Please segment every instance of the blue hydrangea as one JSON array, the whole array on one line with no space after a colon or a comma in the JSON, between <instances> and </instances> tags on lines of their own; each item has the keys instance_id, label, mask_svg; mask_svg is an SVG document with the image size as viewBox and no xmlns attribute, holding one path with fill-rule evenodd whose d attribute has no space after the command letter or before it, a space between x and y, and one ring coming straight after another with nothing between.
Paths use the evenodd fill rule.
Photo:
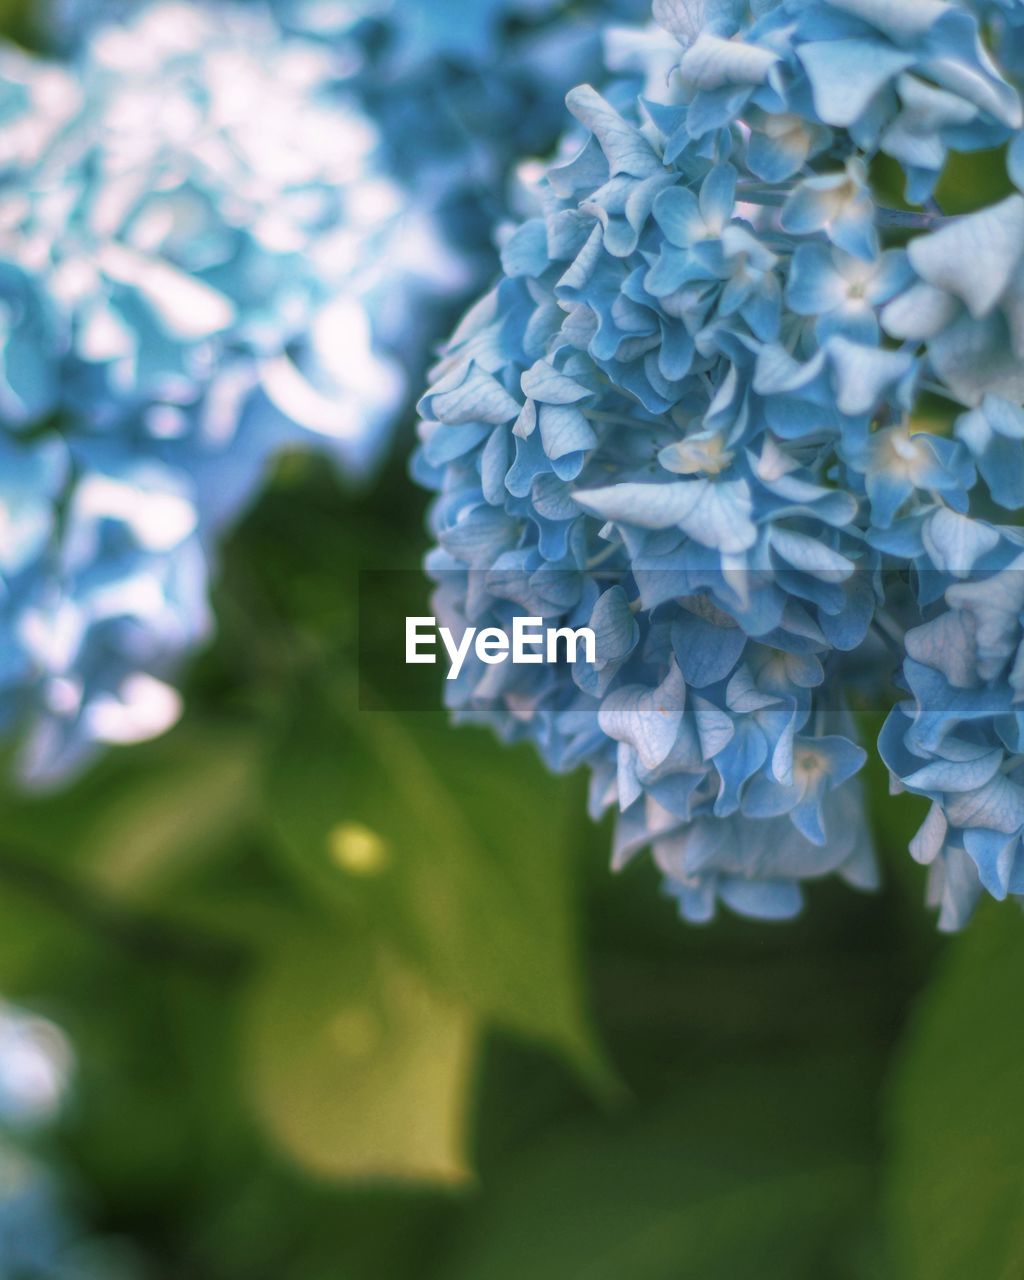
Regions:
<instances>
[{"instance_id":1,"label":"blue hydrangea","mask_svg":"<svg viewBox=\"0 0 1024 1280\"><path fill-rule=\"evenodd\" d=\"M565 93L576 83L601 73L601 30L603 23L641 21L648 13L646 0L391 0L268 0L281 29L318 42L331 53L347 94L353 93L381 132L388 170L422 212L446 232L460 271L478 286L494 270L493 226L506 210L513 167L522 157L549 153L563 126ZM47 26L63 47L76 45L101 16L124 20L146 0L53 0Z\"/></svg>"},{"instance_id":2,"label":"blue hydrangea","mask_svg":"<svg viewBox=\"0 0 1024 1280\"><path fill-rule=\"evenodd\" d=\"M479 255L477 270L493 271L492 241L494 221L505 211L509 174L518 158L549 153L564 121L564 94L575 84L601 73L601 24L617 20L637 21L647 14L647 0L475 0L368 0L321 3L317 0L276 0L283 19L323 29L325 13L334 13L336 23L346 22L364 69L359 76L368 113L379 123L391 155L393 172L411 185L419 199L434 210L460 255Z\"/></svg>"},{"instance_id":3,"label":"blue hydrangea","mask_svg":"<svg viewBox=\"0 0 1024 1280\"><path fill-rule=\"evenodd\" d=\"M91 1238L84 1232L71 1207L74 1199L55 1170L36 1156L0 1138L0 1265L9 1276L49 1276L56 1280L136 1280L143 1269L120 1242Z\"/></svg>"},{"instance_id":4,"label":"blue hydrangea","mask_svg":"<svg viewBox=\"0 0 1024 1280\"><path fill-rule=\"evenodd\" d=\"M75 63L63 68L8 51L1 65L4 109L0 116L0 636L0 725L6 732L27 731L23 768L30 780L50 781L79 766L102 743L135 741L167 728L181 708L172 682L182 658L210 633L209 582L221 533L251 497L271 456L288 445L317 446L350 472L363 473L380 451L404 389L398 366L374 342L387 336L387 308L401 291L409 249L420 254L430 234L399 213L402 198L380 170L378 133L356 106L338 97L336 66L322 45L297 38L286 40L263 10L166 3L144 9L127 25L96 30Z\"/></svg>"},{"instance_id":5,"label":"blue hydrangea","mask_svg":"<svg viewBox=\"0 0 1024 1280\"><path fill-rule=\"evenodd\" d=\"M596 663L486 666L471 659L447 689L457 719L492 725L505 739L531 739L552 769L590 768L592 813L616 809L615 865L649 848L687 919L708 920L719 903L756 918L789 917L800 908L804 881L833 873L862 888L877 879L857 774L866 758L848 706L883 706L895 681L904 689L878 744L897 788L930 796L934 808L911 851L933 866L931 892L945 929L963 923L979 893L1024 894L1024 724L1017 709L1024 694L1024 535L998 515L1024 506L1021 265L1024 196L951 219L935 203L936 184L950 153L1006 147L1011 177L1024 173L1021 101L988 9L933 0L896 5L880 0L654 0L662 35L617 36L611 51L632 75L646 64L641 96L577 87L567 100L586 141L536 183L534 211L504 239L502 278L456 330L424 396L416 476L437 494L431 512L436 609L450 627L504 625L524 610L559 625L591 625L598 639ZM873 178L879 155L902 172L906 209L888 207Z\"/></svg>"},{"instance_id":6,"label":"blue hydrangea","mask_svg":"<svg viewBox=\"0 0 1024 1280\"><path fill-rule=\"evenodd\" d=\"M67 1100L74 1063L72 1047L59 1027L45 1018L0 1000L0 1273L9 1276L46 1276L58 1280L131 1280L142 1273L138 1260L123 1241L90 1236L78 1216L73 1197L55 1163L43 1159L37 1150L59 1118Z\"/></svg>"}]
</instances>

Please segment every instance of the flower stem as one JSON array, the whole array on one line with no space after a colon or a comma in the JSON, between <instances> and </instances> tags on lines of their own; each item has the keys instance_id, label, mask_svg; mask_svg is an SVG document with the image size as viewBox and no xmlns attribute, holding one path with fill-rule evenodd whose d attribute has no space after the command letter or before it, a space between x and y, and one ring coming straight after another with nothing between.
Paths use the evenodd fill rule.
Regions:
<instances>
[{"instance_id":1,"label":"flower stem","mask_svg":"<svg viewBox=\"0 0 1024 1280\"><path fill-rule=\"evenodd\" d=\"M884 206L875 206L875 220L877 225L892 228L930 230L950 220L949 216L941 213L937 208L920 211L895 209ZM738 199L742 202L769 207L782 207L788 199L789 192L768 189L757 186L746 188L741 182L737 189Z\"/></svg>"}]
</instances>

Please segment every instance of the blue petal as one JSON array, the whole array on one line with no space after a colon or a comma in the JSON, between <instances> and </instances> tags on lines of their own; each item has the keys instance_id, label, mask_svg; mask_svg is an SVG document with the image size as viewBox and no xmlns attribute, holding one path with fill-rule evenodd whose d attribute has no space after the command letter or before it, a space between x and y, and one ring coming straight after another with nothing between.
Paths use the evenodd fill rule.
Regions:
<instances>
[{"instance_id":1,"label":"blue petal","mask_svg":"<svg viewBox=\"0 0 1024 1280\"><path fill-rule=\"evenodd\" d=\"M795 918L803 908L803 895L798 885L789 880L747 880L736 877L723 878L718 891L724 904L740 915L766 920L783 921Z\"/></svg>"},{"instance_id":2,"label":"blue petal","mask_svg":"<svg viewBox=\"0 0 1024 1280\"><path fill-rule=\"evenodd\" d=\"M816 316L833 310L843 304L847 295L847 284L836 270L831 252L825 246L818 244L801 244L796 250L793 257L786 289L786 301L800 315Z\"/></svg>"},{"instance_id":3,"label":"blue petal","mask_svg":"<svg viewBox=\"0 0 1024 1280\"><path fill-rule=\"evenodd\" d=\"M857 414L873 411L886 392L905 377L914 366L914 358L910 352L891 351L854 344L839 335L828 339L827 346L836 378L837 404L842 413Z\"/></svg>"},{"instance_id":4,"label":"blue petal","mask_svg":"<svg viewBox=\"0 0 1024 1280\"><path fill-rule=\"evenodd\" d=\"M798 47L797 54L804 66L811 84L818 115L824 123L835 126L850 126L866 111L875 95L882 91L903 70L915 64L914 53L895 49L881 41L846 39L833 41L803 43Z\"/></svg>"},{"instance_id":5,"label":"blue petal","mask_svg":"<svg viewBox=\"0 0 1024 1280\"><path fill-rule=\"evenodd\" d=\"M729 481L712 481L700 479L659 485L627 483L576 493L576 501L586 509L606 519L624 522L648 529L679 527L701 544L731 553L746 550L756 542L756 530L750 518L752 507L749 486L745 480Z\"/></svg>"},{"instance_id":6,"label":"blue petal","mask_svg":"<svg viewBox=\"0 0 1024 1280\"><path fill-rule=\"evenodd\" d=\"M608 161L611 176L626 174L636 177L645 177L658 172L661 166L658 158L642 135L632 126L590 85L581 85L570 91L566 98L566 104L574 116L597 138Z\"/></svg>"},{"instance_id":7,"label":"blue petal","mask_svg":"<svg viewBox=\"0 0 1024 1280\"><path fill-rule=\"evenodd\" d=\"M778 55L768 50L749 43L724 39L703 31L692 46L684 53L679 70L680 78L685 85L696 90L710 91L739 86L755 86L764 82L770 69L778 60Z\"/></svg>"},{"instance_id":8,"label":"blue petal","mask_svg":"<svg viewBox=\"0 0 1024 1280\"><path fill-rule=\"evenodd\" d=\"M729 164L722 164L714 167L705 178L700 190L699 205L702 218L709 227L724 226L731 217L734 205L737 176L736 170Z\"/></svg>"},{"instance_id":9,"label":"blue petal","mask_svg":"<svg viewBox=\"0 0 1024 1280\"><path fill-rule=\"evenodd\" d=\"M428 400L429 411L446 423L453 425L480 423L499 425L510 421L519 414L521 406L494 377L472 362L459 384L450 390L434 393Z\"/></svg>"},{"instance_id":10,"label":"blue petal","mask_svg":"<svg viewBox=\"0 0 1024 1280\"><path fill-rule=\"evenodd\" d=\"M672 622L672 644L676 658L687 684L694 688L704 688L728 676L734 669L742 654L747 637L741 628L719 626L685 610Z\"/></svg>"},{"instance_id":11,"label":"blue petal","mask_svg":"<svg viewBox=\"0 0 1024 1280\"><path fill-rule=\"evenodd\" d=\"M993 206L956 219L931 234L914 238L908 248L909 258L918 275L928 283L961 299L976 318L987 314L1006 290L1024 253L1024 196L1013 195Z\"/></svg>"},{"instance_id":12,"label":"blue petal","mask_svg":"<svg viewBox=\"0 0 1024 1280\"><path fill-rule=\"evenodd\" d=\"M601 705L598 718L602 729L611 739L631 745L645 768L655 768L667 757L675 742L682 719L685 702L685 683L677 667L673 664L661 685L654 689L638 685L625 686L609 694Z\"/></svg>"}]
</instances>

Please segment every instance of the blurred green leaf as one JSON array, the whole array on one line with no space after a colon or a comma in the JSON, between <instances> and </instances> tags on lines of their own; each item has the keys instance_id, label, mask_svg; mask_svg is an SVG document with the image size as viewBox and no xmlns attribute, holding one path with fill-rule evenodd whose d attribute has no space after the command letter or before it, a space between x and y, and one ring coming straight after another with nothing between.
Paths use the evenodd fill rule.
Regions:
<instances>
[{"instance_id":1,"label":"blurred green leaf","mask_svg":"<svg viewBox=\"0 0 1024 1280\"><path fill-rule=\"evenodd\" d=\"M22 40L33 36L38 39L41 25L38 13L33 11L38 9L38 0L0 0L0 34L9 39Z\"/></svg>"},{"instance_id":2,"label":"blurred green leaf","mask_svg":"<svg viewBox=\"0 0 1024 1280\"><path fill-rule=\"evenodd\" d=\"M1015 191L1007 172L1005 147L973 152L949 152L934 195L940 208L946 215L955 215L973 211L998 201ZM870 174L872 188L882 202L896 208L910 208L905 199L906 177L899 163L883 153L877 153L871 161Z\"/></svg>"},{"instance_id":3,"label":"blurred green leaf","mask_svg":"<svg viewBox=\"0 0 1024 1280\"><path fill-rule=\"evenodd\" d=\"M393 954L362 935L344 937L324 932L294 936L283 946L252 992L247 1021L246 1062L251 1096L261 1119L282 1148L310 1172L337 1179L423 1180L456 1183L467 1180L467 1122L476 1046L476 1025L469 1011L435 992Z\"/></svg>"},{"instance_id":4,"label":"blurred green leaf","mask_svg":"<svg viewBox=\"0 0 1024 1280\"><path fill-rule=\"evenodd\" d=\"M936 192L939 205L945 213L953 215L974 211L1001 200L1016 190L1007 173L1005 149L1000 149L966 153L952 151L946 161Z\"/></svg>"},{"instance_id":5,"label":"blurred green leaf","mask_svg":"<svg viewBox=\"0 0 1024 1280\"><path fill-rule=\"evenodd\" d=\"M170 733L152 742L112 750L68 786L53 792L21 792L12 783L0 791L6 843L32 849L42 862L80 866L90 877L128 896L155 892L208 856L230 831L242 825L257 803L253 788L259 756L259 729L248 721L191 714Z\"/></svg>"},{"instance_id":6,"label":"blurred green leaf","mask_svg":"<svg viewBox=\"0 0 1024 1280\"><path fill-rule=\"evenodd\" d=\"M393 941L441 989L506 1028L559 1049L599 1087L608 1087L608 1074L584 1013L578 910L569 823L577 817L575 789L548 776L529 751L507 751L481 732L456 732L432 719L366 711L335 720L312 711L297 718L269 765L264 795L287 856L319 893Z\"/></svg>"},{"instance_id":7,"label":"blurred green leaf","mask_svg":"<svg viewBox=\"0 0 1024 1280\"><path fill-rule=\"evenodd\" d=\"M845 1257L865 1225L870 1152L862 1123L864 1094L857 1064L813 1059L787 1066L751 1060L739 1070L726 1068L680 1090L672 1099L638 1114L565 1124L544 1136L484 1184L489 1196L459 1236L452 1255L434 1280L612 1280L820 1280L852 1274Z\"/></svg>"},{"instance_id":8,"label":"blurred green leaf","mask_svg":"<svg viewBox=\"0 0 1024 1280\"><path fill-rule=\"evenodd\" d=\"M191 718L163 739L125 752L115 751L67 789L53 794L19 794L12 789L0 793L4 832L0 847L0 986L9 994L64 985L83 965L82 957L116 954L151 964L230 973L244 959L239 945L266 935L268 918L280 913L281 896L262 893L259 916L251 924L253 891L264 890L251 864L245 864L242 881L228 873L230 893L211 893L253 821L260 740L249 724Z\"/></svg>"},{"instance_id":9,"label":"blurred green leaf","mask_svg":"<svg viewBox=\"0 0 1024 1280\"><path fill-rule=\"evenodd\" d=\"M256 802L255 781L258 756L250 733L222 730L218 732L191 733L184 744L174 739L152 758L151 769L128 787L111 788L82 834L80 848L91 878L121 895L135 896L153 892L202 862L232 832L244 824Z\"/></svg>"},{"instance_id":10,"label":"blurred green leaf","mask_svg":"<svg viewBox=\"0 0 1024 1280\"><path fill-rule=\"evenodd\" d=\"M887 1209L895 1275L903 1280L1019 1280L1024 1274L1024 1030L1019 1004L1024 983L1024 921L1018 908L989 906L949 947L939 975L923 999L906 1041L891 1098L892 1157L888 1177Z\"/></svg>"}]
</instances>

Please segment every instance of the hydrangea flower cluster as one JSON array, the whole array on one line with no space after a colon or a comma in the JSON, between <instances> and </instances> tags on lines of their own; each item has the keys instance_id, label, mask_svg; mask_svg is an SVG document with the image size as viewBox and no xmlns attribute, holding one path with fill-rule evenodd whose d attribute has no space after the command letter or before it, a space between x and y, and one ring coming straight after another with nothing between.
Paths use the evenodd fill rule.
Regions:
<instances>
[{"instance_id":1,"label":"hydrangea flower cluster","mask_svg":"<svg viewBox=\"0 0 1024 1280\"><path fill-rule=\"evenodd\" d=\"M574 84L601 73L601 26L608 21L638 21L647 14L646 0L407 0L269 0L281 29L319 42L333 53L347 94L356 92L362 107L381 132L389 171L425 215L431 215L477 286L493 272L493 226L505 211L505 187L514 164L523 156L548 154L564 122L564 95ZM146 0L54 0L50 22L61 44L74 47L94 25L98 15L124 20Z\"/></svg>"},{"instance_id":2,"label":"hydrangea flower cluster","mask_svg":"<svg viewBox=\"0 0 1024 1280\"><path fill-rule=\"evenodd\" d=\"M69 1097L75 1054L62 1030L47 1019L0 999L0 1273L13 1276L45 1275L56 1280L130 1280L142 1272L123 1242L90 1236L79 1219L58 1169L33 1150L56 1123Z\"/></svg>"},{"instance_id":3,"label":"hydrangea flower cluster","mask_svg":"<svg viewBox=\"0 0 1024 1280\"><path fill-rule=\"evenodd\" d=\"M648 61L645 93L623 108L585 84L569 94L569 109L590 136L577 154L538 181L535 212L505 239L502 278L455 332L424 399L416 476L433 491L435 609L450 626L506 626L517 612L596 631L597 663L486 666L470 658L448 692L456 716L535 743L552 769L590 768L592 813L616 809L615 865L649 847L686 919L709 920L719 902L747 916L784 919L800 909L804 881L832 873L865 888L877 879L857 775L866 758L846 705L892 703L892 680L903 690L878 744L896 787L930 797L933 807L911 850L931 867L930 892L944 929L961 925L983 888L998 897L1024 893L1024 629L1024 533L1004 514L1024 507L1024 198L1019 193L961 217L945 217L934 194L949 153L1006 147L1009 178L1024 187L1024 116L1010 58L1020 5L916 0L654 0L663 39L634 39L632 55ZM889 208L876 192L879 161L903 174L903 208Z\"/></svg>"},{"instance_id":4,"label":"hydrangea flower cluster","mask_svg":"<svg viewBox=\"0 0 1024 1280\"><path fill-rule=\"evenodd\" d=\"M322 0L275 0L283 22L336 39L345 31L361 65L359 78L366 110L381 126L395 175L402 175L425 206L432 209L459 253L489 275L493 269L493 226L506 205L502 189L516 160L549 153L563 126L565 92L580 81L601 74L601 25L611 20L638 21L647 10L646 0L473 0Z\"/></svg>"},{"instance_id":5,"label":"hydrangea flower cluster","mask_svg":"<svg viewBox=\"0 0 1024 1280\"><path fill-rule=\"evenodd\" d=\"M397 366L374 347L373 317L400 281L407 254L422 250L393 185L379 174L377 131L357 109L338 98L336 68L317 43L283 38L262 10L158 2L124 26L97 30L74 65L62 68L7 50L0 65L5 105L0 121L0 327L0 729L30 727L24 764L29 779L49 782L79 765L101 743L136 741L165 729L179 713L179 698L170 683L181 657L209 632L208 583L218 538L254 490L272 453L292 443L318 444L350 470L363 470L378 451L404 388Z\"/></svg>"}]
</instances>

